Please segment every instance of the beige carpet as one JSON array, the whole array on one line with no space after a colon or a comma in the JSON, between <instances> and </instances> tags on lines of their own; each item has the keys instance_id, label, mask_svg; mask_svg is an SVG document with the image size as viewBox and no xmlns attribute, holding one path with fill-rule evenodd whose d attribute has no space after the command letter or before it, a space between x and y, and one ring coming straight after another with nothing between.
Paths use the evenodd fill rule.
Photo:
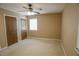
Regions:
<instances>
[{"instance_id":1,"label":"beige carpet","mask_svg":"<svg viewBox=\"0 0 79 59\"><path fill-rule=\"evenodd\" d=\"M5 49L2 51L0 51L0 55L2 55L5 56L3 55L10 56L63 56L64 54L60 44L60 41L58 40L52 39L38 38L33 38L35 39L31 38L33 39L29 38L31 39L26 39L15 44L11 46L6 49Z\"/></svg>"}]
</instances>

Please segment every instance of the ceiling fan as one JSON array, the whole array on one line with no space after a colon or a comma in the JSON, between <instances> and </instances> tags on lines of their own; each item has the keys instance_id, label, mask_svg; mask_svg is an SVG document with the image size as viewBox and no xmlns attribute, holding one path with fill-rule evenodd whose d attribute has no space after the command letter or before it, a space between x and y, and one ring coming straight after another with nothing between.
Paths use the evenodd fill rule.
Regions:
<instances>
[{"instance_id":1,"label":"ceiling fan","mask_svg":"<svg viewBox=\"0 0 79 59\"><path fill-rule=\"evenodd\" d=\"M40 14L40 12L34 11L34 7L33 9L32 4L28 4L28 7L23 6L23 7L26 11L27 9L29 13L30 12L37 14ZM43 9L41 8L36 9L41 11Z\"/></svg>"}]
</instances>

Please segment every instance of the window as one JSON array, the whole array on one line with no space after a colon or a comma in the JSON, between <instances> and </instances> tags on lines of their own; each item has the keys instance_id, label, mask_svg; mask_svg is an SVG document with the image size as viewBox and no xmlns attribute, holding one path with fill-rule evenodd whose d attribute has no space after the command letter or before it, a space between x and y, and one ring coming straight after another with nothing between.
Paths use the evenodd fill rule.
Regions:
<instances>
[{"instance_id":1,"label":"window","mask_svg":"<svg viewBox=\"0 0 79 59\"><path fill-rule=\"evenodd\" d=\"M37 18L32 18L34 19L30 19L29 22L30 27L28 28L31 30L37 30Z\"/></svg>"}]
</instances>

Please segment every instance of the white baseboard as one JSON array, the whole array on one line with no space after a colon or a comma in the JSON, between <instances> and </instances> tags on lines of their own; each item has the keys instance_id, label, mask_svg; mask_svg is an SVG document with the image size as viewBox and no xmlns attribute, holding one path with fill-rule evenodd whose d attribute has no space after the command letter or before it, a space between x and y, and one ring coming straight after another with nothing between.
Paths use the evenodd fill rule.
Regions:
<instances>
[{"instance_id":1,"label":"white baseboard","mask_svg":"<svg viewBox=\"0 0 79 59\"><path fill-rule=\"evenodd\" d=\"M29 37L26 39L34 39L45 40L59 40L60 42L60 39L53 38L49 38L39 37Z\"/></svg>"},{"instance_id":2,"label":"white baseboard","mask_svg":"<svg viewBox=\"0 0 79 59\"><path fill-rule=\"evenodd\" d=\"M3 47L5 48L0 48L0 52L1 51L7 48L8 47Z\"/></svg>"},{"instance_id":3,"label":"white baseboard","mask_svg":"<svg viewBox=\"0 0 79 59\"><path fill-rule=\"evenodd\" d=\"M65 56L67 56L67 55L64 48L62 40L60 40L61 47L63 50Z\"/></svg>"}]
</instances>

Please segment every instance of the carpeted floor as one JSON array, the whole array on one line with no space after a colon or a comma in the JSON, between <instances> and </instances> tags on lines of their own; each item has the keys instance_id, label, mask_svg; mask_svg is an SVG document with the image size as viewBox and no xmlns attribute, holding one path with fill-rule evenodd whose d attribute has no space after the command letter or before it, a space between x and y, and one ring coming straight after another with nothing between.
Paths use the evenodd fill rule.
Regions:
<instances>
[{"instance_id":1,"label":"carpeted floor","mask_svg":"<svg viewBox=\"0 0 79 59\"><path fill-rule=\"evenodd\" d=\"M55 41L55 39L51 39L39 38L28 38L30 39L26 39L17 43L10 46L6 49L5 49L2 51L0 51L0 55L7 56L64 56L64 54L60 44L60 41L56 39Z\"/></svg>"}]
</instances>

